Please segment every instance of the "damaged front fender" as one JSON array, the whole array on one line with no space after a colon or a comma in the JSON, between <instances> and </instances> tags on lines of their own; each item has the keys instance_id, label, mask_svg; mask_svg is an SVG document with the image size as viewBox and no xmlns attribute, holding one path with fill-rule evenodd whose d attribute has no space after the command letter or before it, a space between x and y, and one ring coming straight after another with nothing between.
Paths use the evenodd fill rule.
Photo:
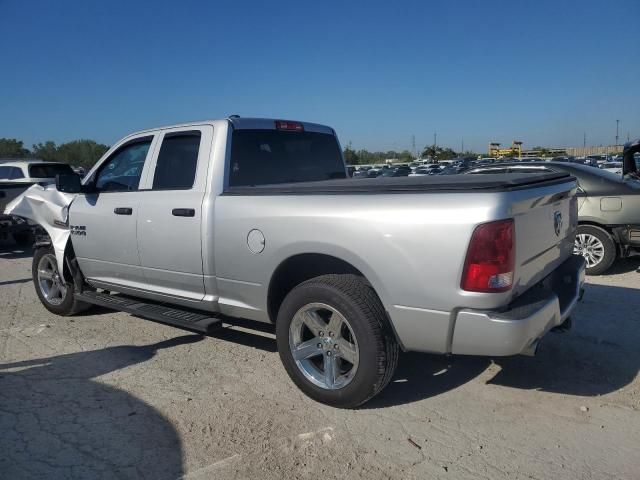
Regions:
<instances>
[{"instance_id":1,"label":"damaged front fender","mask_svg":"<svg viewBox=\"0 0 640 480\"><path fill-rule=\"evenodd\" d=\"M68 223L68 208L77 195L59 192L53 183L43 186L36 184L10 202L5 209L5 214L27 219L41 226L49 234L56 256L59 272L64 272L64 253L70 234Z\"/></svg>"}]
</instances>

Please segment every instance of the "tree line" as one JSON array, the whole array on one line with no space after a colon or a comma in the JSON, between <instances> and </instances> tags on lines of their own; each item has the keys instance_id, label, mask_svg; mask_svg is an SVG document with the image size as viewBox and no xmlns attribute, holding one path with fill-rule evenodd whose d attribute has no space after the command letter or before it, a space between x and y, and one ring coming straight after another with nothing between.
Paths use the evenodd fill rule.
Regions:
<instances>
[{"instance_id":1,"label":"tree line","mask_svg":"<svg viewBox=\"0 0 640 480\"><path fill-rule=\"evenodd\" d=\"M85 139L71 141L58 145L52 141L34 144L31 149L25 147L22 141L12 138L0 138L0 158L37 158L47 161L56 161L78 166L89 168L110 148L106 145ZM393 159L398 162L409 163L417 158L412 152L405 150L398 152L393 150L387 151L369 151L365 149L356 150L348 146L344 150L344 157L347 164L351 165L382 164L388 159ZM439 160L444 160L461 157L477 157L476 153L468 151L464 152L457 152L450 148L445 148L431 145L424 148L419 158L429 158Z\"/></svg>"},{"instance_id":2,"label":"tree line","mask_svg":"<svg viewBox=\"0 0 640 480\"><path fill-rule=\"evenodd\" d=\"M31 149L25 147L23 141L12 138L0 138L0 158L36 158L48 161L55 161L88 168L94 165L97 160L110 148L106 145L91 140L83 139L68 142L58 145L52 141L34 144Z\"/></svg>"}]
</instances>

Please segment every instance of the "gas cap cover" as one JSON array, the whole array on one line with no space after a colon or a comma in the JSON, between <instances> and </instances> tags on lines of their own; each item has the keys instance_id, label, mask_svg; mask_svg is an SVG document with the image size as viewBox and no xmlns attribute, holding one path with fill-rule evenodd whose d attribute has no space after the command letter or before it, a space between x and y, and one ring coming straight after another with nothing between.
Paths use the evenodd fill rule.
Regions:
<instances>
[{"instance_id":1,"label":"gas cap cover","mask_svg":"<svg viewBox=\"0 0 640 480\"><path fill-rule=\"evenodd\" d=\"M265 238L263 234L260 230L256 229L252 229L248 234L247 239L247 243L249 250L253 253L260 253L264 250L265 246Z\"/></svg>"}]
</instances>

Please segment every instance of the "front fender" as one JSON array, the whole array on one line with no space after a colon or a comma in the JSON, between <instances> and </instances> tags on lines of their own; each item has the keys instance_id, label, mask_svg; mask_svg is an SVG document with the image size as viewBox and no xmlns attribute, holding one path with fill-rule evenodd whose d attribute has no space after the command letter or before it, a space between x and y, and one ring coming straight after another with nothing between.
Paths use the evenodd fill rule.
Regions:
<instances>
[{"instance_id":1,"label":"front fender","mask_svg":"<svg viewBox=\"0 0 640 480\"><path fill-rule=\"evenodd\" d=\"M37 184L32 186L8 204L4 213L8 215L12 215L27 219L41 226L48 234L55 252L59 272L64 272L64 252L70 237L70 231L68 227L68 208L74 199L76 195L63 193L57 191L54 184L43 186Z\"/></svg>"}]
</instances>

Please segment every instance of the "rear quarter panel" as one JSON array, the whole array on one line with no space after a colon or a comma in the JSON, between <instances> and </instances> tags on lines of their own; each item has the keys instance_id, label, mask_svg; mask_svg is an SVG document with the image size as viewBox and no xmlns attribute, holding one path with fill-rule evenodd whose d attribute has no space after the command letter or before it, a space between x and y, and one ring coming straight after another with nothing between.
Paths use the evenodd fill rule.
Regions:
<instances>
[{"instance_id":1,"label":"rear quarter panel","mask_svg":"<svg viewBox=\"0 0 640 480\"><path fill-rule=\"evenodd\" d=\"M464 292L460 289L460 278L471 233L477 224L493 220L515 217L517 250L516 293L527 286L553 264L570 255L572 239L560 242L553 230L553 212L560 208L567 219L561 237L569 228L569 201L550 202L552 197L567 189L567 184L503 193L445 193L423 194L270 196L220 196L215 205L215 241L216 275L221 297L235 295L230 283L242 282L252 284L241 300L255 309L266 310L266 291L270 278L279 264L291 256L303 253L320 253L335 256L351 264L368 278L387 308L398 305L448 311L460 307L491 308L508 303L513 293L483 294ZM259 229L265 236L265 250L255 255L247 247L247 235L253 229ZM544 250L548 252L535 259L531 258Z\"/></svg>"}]
</instances>

